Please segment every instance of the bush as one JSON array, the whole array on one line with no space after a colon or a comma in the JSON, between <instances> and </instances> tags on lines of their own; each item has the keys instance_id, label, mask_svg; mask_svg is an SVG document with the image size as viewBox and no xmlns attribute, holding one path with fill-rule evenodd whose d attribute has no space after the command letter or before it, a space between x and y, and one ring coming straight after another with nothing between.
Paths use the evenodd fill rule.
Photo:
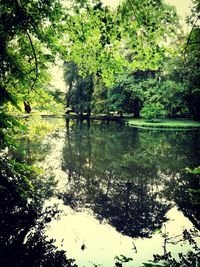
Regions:
<instances>
[{"instance_id":1,"label":"bush","mask_svg":"<svg viewBox=\"0 0 200 267\"><path fill-rule=\"evenodd\" d=\"M146 103L144 107L142 108L141 113L141 117L146 119L149 120L153 121L157 121L156 119L164 117L166 114L166 112L164 108L164 105L158 102L154 103L148 102L150 103Z\"/></svg>"}]
</instances>

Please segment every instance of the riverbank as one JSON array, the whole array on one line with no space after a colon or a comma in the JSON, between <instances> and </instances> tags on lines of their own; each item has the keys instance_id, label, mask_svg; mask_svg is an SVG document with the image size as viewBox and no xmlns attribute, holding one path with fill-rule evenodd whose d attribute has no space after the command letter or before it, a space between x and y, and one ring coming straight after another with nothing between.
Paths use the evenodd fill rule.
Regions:
<instances>
[{"instance_id":1,"label":"riverbank","mask_svg":"<svg viewBox=\"0 0 200 267\"><path fill-rule=\"evenodd\" d=\"M118 115L113 115L109 116L104 114L93 115L89 116L85 115L81 116L76 114L69 114L65 115L65 117L70 119L71 118L78 118L94 120L102 120L115 121L119 121L124 123L129 126L140 128L156 128L185 129L200 129L200 121L196 121L189 119L161 119L153 121L149 121L144 119L135 119L130 115L125 115L122 117Z\"/></svg>"},{"instance_id":2,"label":"riverbank","mask_svg":"<svg viewBox=\"0 0 200 267\"><path fill-rule=\"evenodd\" d=\"M73 119L92 120L113 121L121 122L129 126L139 128L148 128L177 129L200 129L200 121L195 121L191 119L181 119L183 118L177 119L161 119L153 121L149 121L144 119L135 119L130 115L125 115L122 117L119 115L115 114L109 115L111 116L104 114L99 114L95 115L93 114L89 116L84 114L85 115L80 115L73 113L69 113L71 114L37 114L43 118L60 118ZM35 116L36 114L18 114L18 116L26 118L29 117Z\"/></svg>"}]
</instances>

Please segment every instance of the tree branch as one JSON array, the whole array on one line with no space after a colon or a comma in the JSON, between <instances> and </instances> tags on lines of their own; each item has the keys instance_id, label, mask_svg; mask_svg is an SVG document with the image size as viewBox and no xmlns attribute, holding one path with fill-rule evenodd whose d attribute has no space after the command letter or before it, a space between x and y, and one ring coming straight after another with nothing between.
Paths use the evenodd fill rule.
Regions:
<instances>
[{"instance_id":1,"label":"tree branch","mask_svg":"<svg viewBox=\"0 0 200 267\"><path fill-rule=\"evenodd\" d=\"M33 81L33 83L30 90L29 91L29 92L33 90L36 83L39 75L38 70L38 62L34 46L33 45L32 39L31 39L30 35L26 29L26 33L28 37L32 50L35 62L35 77Z\"/></svg>"},{"instance_id":2,"label":"tree branch","mask_svg":"<svg viewBox=\"0 0 200 267\"><path fill-rule=\"evenodd\" d=\"M33 90L39 75L38 68L38 61L37 57L33 43L33 42L26 26L23 19L22 18L22 23L24 27L25 32L28 38L29 42L31 46L32 51L35 63L35 77L33 81L32 85L30 89L28 87L28 93L29 95L32 90ZM24 6L22 1L20 0L16 0L17 5L19 9L20 14L22 9L26 14L26 10ZM29 13L29 15L33 20L33 18Z\"/></svg>"},{"instance_id":3,"label":"tree branch","mask_svg":"<svg viewBox=\"0 0 200 267\"><path fill-rule=\"evenodd\" d=\"M188 36L186 45L184 47L184 51L183 49L184 55L185 55L187 48L190 43L190 39L193 31L195 27L198 20L199 20L200 16L197 16L197 17L192 26L189 36Z\"/></svg>"}]
</instances>

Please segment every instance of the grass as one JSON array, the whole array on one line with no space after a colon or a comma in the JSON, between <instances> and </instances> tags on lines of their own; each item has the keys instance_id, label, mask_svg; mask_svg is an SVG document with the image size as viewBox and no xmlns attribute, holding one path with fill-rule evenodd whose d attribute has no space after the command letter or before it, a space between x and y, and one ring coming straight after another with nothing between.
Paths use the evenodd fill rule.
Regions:
<instances>
[{"instance_id":1,"label":"grass","mask_svg":"<svg viewBox=\"0 0 200 267\"><path fill-rule=\"evenodd\" d=\"M145 127L146 128L165 128L182 129L195 129L200 128L200 122L187 119L161 119L157 122L153 122L142 119L129 119L125 121L127 122L126 123L131 126L141 128Z\"/></svg>"}]
</instances>

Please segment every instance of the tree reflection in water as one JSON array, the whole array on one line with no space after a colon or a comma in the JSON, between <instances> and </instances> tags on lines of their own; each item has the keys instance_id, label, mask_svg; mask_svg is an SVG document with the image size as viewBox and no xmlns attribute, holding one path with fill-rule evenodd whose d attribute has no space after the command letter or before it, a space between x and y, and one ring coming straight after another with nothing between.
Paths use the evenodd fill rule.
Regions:
<instances>
[{"instance_id":1,"label":"tree reflection in water","mask_svg":"<svg viewBox=\"0 0 200 267\"><path fill-rule=\"evenodd\" d=\"M101 221L105 219L120 232L131 237L151 237L152 233L166 221L165 213L175 204L186 213L184 214L189 218L197 216L194 209L189 209L185 202L189 203L185 195L188 186L183 186L187 180L187 175L184 169L198 164L197 161L199 153L198 136L195 136L195 132L189 132L140 130L122 126L115 123L92 123L78 120L69 127L69 121L67 121L67 133L65 145L63 152L63 158L62 169L68 173L68 187L63 197L65 204L70 206L75 209L81 209L87 207L91 208L94 212L97 218Z\"/></svg>"},{"instance_id":2,"label":"tree reflection in water","mask_svg":"<svg viewBox=\"0 0 200 267\"><path fill-rule=\"evenodd\" d=\"M46 267L55 266L64 267L77 266L73 260L67 259L64 251L58 250L55 248L53 240L47 241L44 232L45 223L50 221L59 212L54 206L42 212L39 206L35 207L23 200L12 185L5 184L1 179L1 188L0 195L1 199L0 220L0 266L5 267L15 267L13 266L26 267L28 266L33 267L39 266Z\"/></svg>"},{"instance_id":3,"label":"tree reflection in water","mask_svg":"<svg viewBox=\"0 0 200 267\"><path fill-rule=\"evenodd\" d=\"M198 132L193 131L189 132L141 130L127 127L114 123L98 123L77 120L77 123L66 123L67 129L62 161L62 168L68 175L68 183L64 194L59 193L66 204L76 210L91 208L99 221L105 220L123 234L132 237L149 237L167 221L166 214L171 207L176 206L199 230L199 202L194 192L199 189L199 176L188 173L184 168L189 167L193 168L199 165L200 144ZM42 213L42 205L45 199L53 196L56 186L56 182L53 177L46 178L32 181L38 194L36 199L30 203L22 199L14 186L1 177L0 186L1 209L0 214L0 266L77 266L72 260L67 260L64 251L55 249L53 240L47 241L44 232L45 224L59 213L55 206ZM19 143L20 150L16 158L24 162L33 162L45 157L48 153L50 146L43 146L40 151L36 148L41 145L40 141L32 142ZM4 164L1 160L1 171ZM26 154L21 153L26 149Z\"/></svg>"},{"instance_id":4,"label":"tree reflection in water","mask_svg":"<svg viewBox=\"0 0 200 267\"><path fill-rule=\"evenodd\" d=\"M22 163L32 163L45 157L51 146L42 146L42 140L36 137L32 139L28 138L18 139L16 143L18 147L18 151L12 153L15 160L10 160L9 154L6 158L0 158L0 197L1 201L0 216L0 266L5 267L13 267L17 266L21 267L52 266L66 267L77 266L74 261L66 258L66 251L57 250L54 244L54 240L47 241L44 228L46 223L56 216L59 212L56 207L52 207L43 211L42 207L44 200L52 196L56 183L55 179L50 175L44 176L42 172L36 176L30 171L26 172L26 168L30 170L28 166ZM27 184L24 181L24 175L27 175L31 182L34 189L34 192L27 188ZM41 149L37 150L39 146Z\"/></svg>"}]
</instances>

